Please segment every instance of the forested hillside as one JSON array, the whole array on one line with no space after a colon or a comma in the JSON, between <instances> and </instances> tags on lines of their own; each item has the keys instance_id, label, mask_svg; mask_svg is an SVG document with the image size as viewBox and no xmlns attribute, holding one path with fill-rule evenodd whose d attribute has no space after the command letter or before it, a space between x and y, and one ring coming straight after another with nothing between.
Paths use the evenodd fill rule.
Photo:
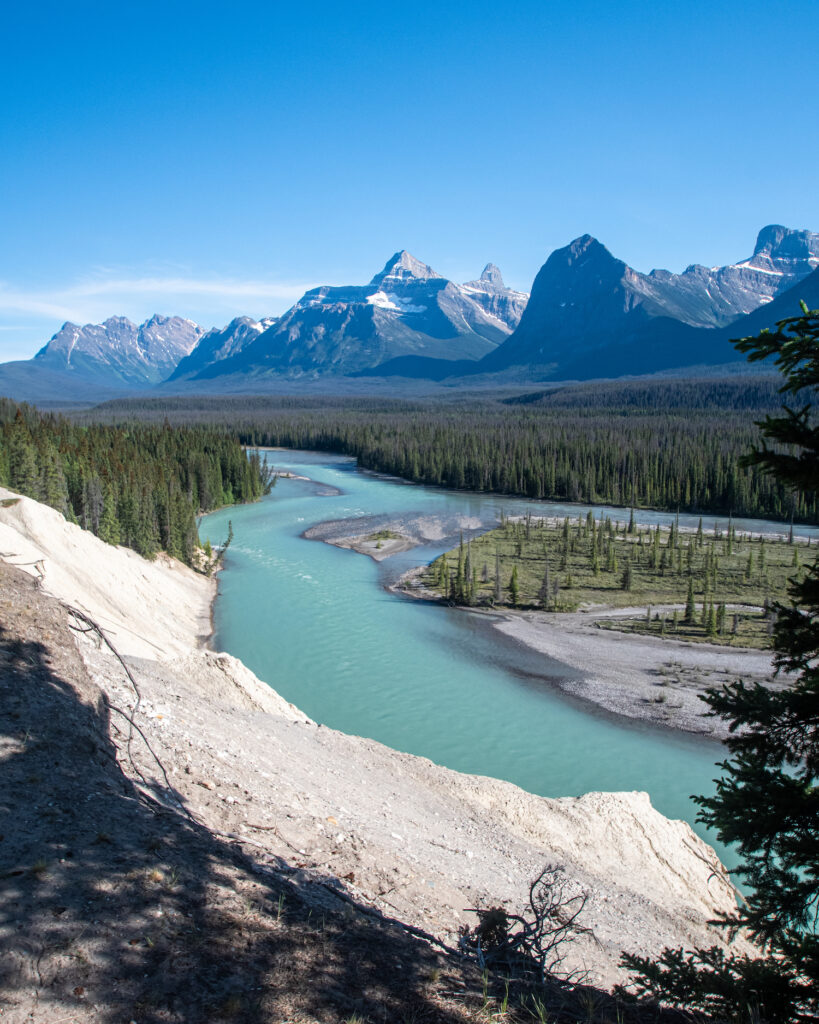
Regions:
<instances>
[{"instance_id":1,"label":"forested hillside","mask_svg":"<svg viewBox=\"0 0 819 1024\"><path fill-rule=\"evenodd\" d=\"M195 514L228 504L253 500L270 490L271 477L258 456L247 457L236 439L213 427L133 424L123 427L107 425L78 425L61 416L41 414L37 409L0 398L0 484L48 504L108 542L124 544L149 557L162 549L190 564L198 543Z\"/></svg>"},{"instance_id":2,"label":"forested hillside","mask_svg":"<svg viewBox=\"0 0 819 1024\"><path fill-rule=\"evenodd\" d=\"M477 397L420 401L328 398L152 399L106 403L85 416L116 422L168 416L173 422L213 422L230 429L245 444L326 450L355 456L362 467L428 484L548 499L787 519L814 522L817 517L816 495L792 496L791 491L759 471L739 467L740 458L751 448L758 434L755 422L782 405L776 378L757 376L700 381L663 380L563 387L499 400Z\"/></svg>"}]
</instances>

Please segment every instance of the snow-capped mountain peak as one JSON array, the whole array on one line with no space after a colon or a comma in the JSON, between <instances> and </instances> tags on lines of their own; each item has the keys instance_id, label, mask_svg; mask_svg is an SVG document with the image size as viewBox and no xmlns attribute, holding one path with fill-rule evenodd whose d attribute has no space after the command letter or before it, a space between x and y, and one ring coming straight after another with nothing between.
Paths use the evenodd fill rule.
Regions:
<instances>
[{"instance_id":1,"label":"snow-capped mountain peak","mask_svg":"<svg viewBox=\"0 0 819 1024\"><path fill-rule=\"evenodd\" d=\"M376 286L385 291L389 291L389 286L397 282L404 282L410 280L418 280L441 279L442 275L438 274L428 265L417 259L405 250L400 250L388 260L383 270L374 276L369 284Z\"/></svg>"}]
</instances>

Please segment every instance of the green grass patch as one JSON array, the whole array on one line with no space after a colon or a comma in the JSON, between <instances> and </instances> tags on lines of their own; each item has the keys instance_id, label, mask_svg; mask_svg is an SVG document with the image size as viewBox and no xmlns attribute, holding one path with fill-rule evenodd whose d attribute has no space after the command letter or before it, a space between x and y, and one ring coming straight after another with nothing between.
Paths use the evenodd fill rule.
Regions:
<instances>
[{"instance_id":1,"label":"green grass patch","mask_svg":"<svg viewBox=\"0 0 819 1024\"><path fill-rule=\"evenodd\" d=\"M677 527L640 527L588 515L560 520L507 520L498 527L442 555L429 566L423 579L426 585L454 603L478 606L502 606L572 612L583 606L619 607L681 604L675 623L672 613L666 615L665 633L682 638L730 641L743 646L767 646L770 626L768 614L734 613L727 605L762 606L786 598L789 578L801 576L803 564L813 560L813 552L802 542L739 535L733 527L728 531L682 531ZM662 618L618 620L607 627L662 634Z\"/></svg>"},{"instance_id":2,"label":"green grass patch","mask_svg":"<svg viewBox=\"0 0 819 1024\"><path fill-rule=\"evenodd\" d=\"M765 649L771 647L771 636L772 618L764 610L760 612L726 610L725 619L721 629L719 621L715 623L716 630L715 634L709 630L707 622L703 622L702 606L697 606L697 618L692 622L685 622L681 615L675 620L672 613L652 613L650 620L646 617L609 618L597 621L597 625L601 628L640 635L685 640L689 642L719 644L746 648ZM706 618L710 609L706 606Z\"/></svg>"},{"instance_id":3,"label":"green grass patch","mask_svg":"<svg viewBox=\"0 0 819 1024\"><path fill-rule=\"evenodd\" d=\"M398 540L403 539L401 534L388 529L384 529L369 535L366 539L369 541L378 541L398 539Z\"/></svg>"}]
</instances>

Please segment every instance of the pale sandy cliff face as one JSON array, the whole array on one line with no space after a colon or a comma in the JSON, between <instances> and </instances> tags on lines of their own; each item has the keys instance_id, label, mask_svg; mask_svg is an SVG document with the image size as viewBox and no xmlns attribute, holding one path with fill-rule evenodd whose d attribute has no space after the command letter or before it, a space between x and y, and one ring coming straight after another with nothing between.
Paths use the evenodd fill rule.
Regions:
<instances>
[{"instance_id":1,"label":"pale sandy cliff face","mask_svg":"<svg viewBox=\"0 0 819 1024\"><path fill-rule=\"evenodd\" d=\"M236 836L259 860L260 870L284 870L308 889L313 881L328 882L321 890L332 903L331 889L341 886L355 899L453 942L460 924L475 919L466 908L503 903L519 910L532 878L548 863L564 868L574 890L590 897L581 922L589 929L574 942L567 966L589 971L590 980L608 985L618 978L620 950L655 954L664 946L720 945L723 936L706 922L734 907L734 891L714 852L682 821L669 821L652 808L645 793L592 793L579 798L544 800L505 782L456 773L420 758L314 724L231 656L200 649L207 630L214 583L164 556L151 563L122 548L111 548L39 503L23 498L0 507L0 558L42 578L43 589L98 621L129 665L142 695L135 719L156 756L137 738L122 769L155 794L168 791L168 779L191 813L210 828ZM134 688L110 652L78 634L80 649L95 683L114 705L134 706ZM0 490L0 501L17 497Z\"/></svg>"},{"instance_id":2,"label":"pale sandy cliff face","mask_svg":"<svg viewBox=\"0 0 819 1024\"><path fill-rule=\"evenodd\" d=\"M210 635L210 602L215 593L215 582L163 554L151 562L129 549L105 544L49 507L22 496L15 503L0 507L0 558L42 578L44 590L93 617L108 632L121 654L149 658L166 658L186 653ZM0 503L20 497L0 487Z\"/></svg>"}]
</instances>

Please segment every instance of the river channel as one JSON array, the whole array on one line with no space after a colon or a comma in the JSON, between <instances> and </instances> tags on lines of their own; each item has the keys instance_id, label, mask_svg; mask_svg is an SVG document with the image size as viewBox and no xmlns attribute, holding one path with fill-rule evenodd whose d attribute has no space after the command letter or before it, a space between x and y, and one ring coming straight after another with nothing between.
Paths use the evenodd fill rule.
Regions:
<instances>
[{"instance_id":1,"label":"river channel","mask_svg":"<svg viewBox=\"0 0 819 1024\"><path fill-rule=\"evenodd\" d=\"M553 683L567 668L547 657L532 652L500 634L482 617L397 596L384 589L387 583L408 568L428 562L458 541L452 535L376 564L369 557L301 537L305 530L320 522L372 516L427 516L491 526L504 514L579 515L587 508L421 487L359 471L353 459L320 453L278 450L267 455L276 466L310 480L280 479L269 496L256 504L222 510L202 519L200 536L221 543L232 520L235 537L227 552L216 601L214 646L234 655L312 719L348 733L365 736L456 770L501 778L542 796L572 796L595 790L647 790L655 806L669 817L686 819L703 835L690 794L711 792L723 750L717 742L612 716L562 694ZM782 531L782 525L737 519L736 526L764 532ZM635 516L640 523L671 522L671 515L643 511ZM623 511L596 508L595 513L623 519ZM682 525L697 525L697 518L680 516ZM815 528L798 531L817 536Z\"/></svg>"}]
</instances>

